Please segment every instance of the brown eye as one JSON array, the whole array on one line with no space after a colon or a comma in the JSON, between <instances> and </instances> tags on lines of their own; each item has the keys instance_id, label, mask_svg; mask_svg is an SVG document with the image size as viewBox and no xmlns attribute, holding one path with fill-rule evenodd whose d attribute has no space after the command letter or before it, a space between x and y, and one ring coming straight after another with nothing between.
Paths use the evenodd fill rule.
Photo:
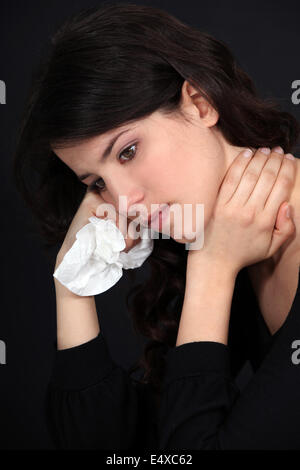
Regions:
<instances>
[{"instance_id":1,"label":"brown eye","mask_svg":"<svg viewBox=\"0 0 300 470\"><path fill-rule=\"evenodd\" d=\"M137 150L137 143L136 143L126 148L118 155L118 159L120 159L120 157L124 155L125 157L125 161L129 161L133 159L136 154ZM96 182L89 186L90 191L91 190L98 190L96 191L101 192L105 191L105 184L103 179L99 178ZM133 152L132 150L135 146L135 151Z\"/></svg>"},{"instance_id":2,"label":"brown eye","mask_svg":"<svg viewBox=\"0 0 300 470\"><path fill-rule=\"evenodd\" d=\"M96 182L88 186L89 190L93 191L96 190L99 192L103 192L105 190L105 186L104 182L102 178L99 178L99 179L95 181Z\"/></svg>"},{"instance_id":3,"label":"brown eye","mask_svg":"<svg viewBox=\"0 0 300 470\"><path fill-rule=\"evenodd\" d=\"M137 146L136 144L132 144L131 146L126 148L119 154L118 158L122 157L122 155L125 155L125 161L131 160L135 155L136 153L136 149L133 153L131 149L135 147L137 150Z\"/></svg>"},{"instance_id":4,"label":"brown eye","mask_svg":"<svg viewBox=\"0 0 300 470\"><path fill-rule=\"evenodd\" d=\"M104 182L102 178L100 178L94 183L94 187L98 189L102 190L105 188L101 187L101 185L104 186L105 186ZM100 182L100 186L99 185Z\"/></svg>"}]
</instances>

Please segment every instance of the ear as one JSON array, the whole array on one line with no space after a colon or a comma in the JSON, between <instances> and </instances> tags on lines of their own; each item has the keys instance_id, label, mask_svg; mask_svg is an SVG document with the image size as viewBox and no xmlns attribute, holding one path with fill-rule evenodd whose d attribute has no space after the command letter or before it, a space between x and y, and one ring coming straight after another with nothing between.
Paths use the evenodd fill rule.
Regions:
<instances>
[{"instance_id":1,"label":"ear","mask_svg":"<svg viewBox=\"0 0 300 470\"><path fill-rule=\"evenodd\" d=\"M194 87L186 80L185 80L182 86L181 96L181 100L182 108L189 114L201 120L202 125L206 127L212 127L218 122L219 116L218 112L215 109L203 95L200 90L198 90Z\"/></svg>"}]
</instances>

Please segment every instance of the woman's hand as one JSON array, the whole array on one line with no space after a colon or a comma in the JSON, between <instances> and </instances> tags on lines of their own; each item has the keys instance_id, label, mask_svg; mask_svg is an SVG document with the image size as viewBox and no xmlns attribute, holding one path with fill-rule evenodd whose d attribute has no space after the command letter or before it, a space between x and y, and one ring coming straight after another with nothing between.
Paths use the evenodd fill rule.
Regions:
<instances>
[{"instance_id":1,"label":"woman's hand","mask_svg":"<svg viewBox=\"0 0 300 470\"><path fill-rule=\"evenodd\" d=\"M84 226L89 223L88 219L92 216L96 216L100 218L110 218L105 215L101 216L97 216L97 208L99 214L99 206L106 203L98 192L96 191L87 190L87 191L71 223L62 245L57 256L56 266L58 266L67 252L73 245L76 239L76 233ZM118 213L116 215L116 224L123 234L125 239L126 247L123 251L126 252L142 240L139 238L135 239L131 239L127 233L124 233L123 226L120 221L126 217ZM130 222L127 218L127 229Z\"/></svg>"},{"instance_id":2,"label":"woman's hand","mask_svg":"<svg viewBox=\"0 0 300 470\"><path fill-rule=\"evenodd\" d=\"M271 257L288 238L293 234L295 227L291 219L286 218L285 213L292 188L296 171L296 163L284 155L273 151L267 155L256 149L254 156L246 158L241 151L229 168L221 185L211 219L205 228L203 247L199 250L189 250L188 260L205 258L233 269L235 275L244 267Z\"/></svg>"}]
</instances>

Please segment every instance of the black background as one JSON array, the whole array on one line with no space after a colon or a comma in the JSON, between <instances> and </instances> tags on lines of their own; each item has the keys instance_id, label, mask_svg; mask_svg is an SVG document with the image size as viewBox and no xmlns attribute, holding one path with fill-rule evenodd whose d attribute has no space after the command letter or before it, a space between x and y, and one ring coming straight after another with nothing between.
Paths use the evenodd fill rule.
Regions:
<instances>
[{"instance_id":1,"label":"black background","mask_svg":"<svg viewBox=\"0 0 300 470\"><path fill-rule=\"evenodd\" d=\"M0 119L1 139L0 147L1 181L1 290L0 339L6 343L6 364L0 365L0 449L50 449L54 447L47 430L44 418L43 402L53 360L53 343L56 337L56 314L53 275L55 249L45 257L39 238L35 235L31 215L14 187L12 176L12 157L15 146L16 134L33 70L47 46L51 36L64 19L83 8L100 5L102 1L57 0L37 2L36 1L0 1L0 52L1 56L0 79L6 83L6 104L0 107ZM300 105L292 103L292 82L300 79L300 5L299 1L186 1L170 1L137 1L132 3L156 6L166 10L183 21L210 33L227 44L244 69L254 81L261 96L278 100L283 110L291 112L300 120ZM131 284L125 270L124 275L114 288L96 297L100 326L104 333L113 359L127 369L139 355L144 340L134 334L125 304L125 297ZM138 269L138 278L147 276L147 263Z\"/></svg>"}]
</instances>

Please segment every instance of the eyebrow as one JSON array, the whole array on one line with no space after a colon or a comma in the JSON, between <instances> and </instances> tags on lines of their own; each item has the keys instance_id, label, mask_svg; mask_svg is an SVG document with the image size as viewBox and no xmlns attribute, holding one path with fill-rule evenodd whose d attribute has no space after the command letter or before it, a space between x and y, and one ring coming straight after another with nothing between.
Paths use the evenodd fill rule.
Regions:
<instances>
[{"instance_id":1,"label":"eyebrow","mask_svg":"<svg viewBox=\"0 0 300 470\"><path fill-rule=\"evenodd\" d=\"M113 147L116 142L121 135L131 130L131 127L130 129L124 130L119 133L112 138L111 139L108 143L107 147L106 147L101 156L100 162L101 161L107 159L107 158L111 153ZM93 175L94 174L88 173L84 173L86 174L79 175L78 178L81 181Z\"/></svg>"}]
</instances>

